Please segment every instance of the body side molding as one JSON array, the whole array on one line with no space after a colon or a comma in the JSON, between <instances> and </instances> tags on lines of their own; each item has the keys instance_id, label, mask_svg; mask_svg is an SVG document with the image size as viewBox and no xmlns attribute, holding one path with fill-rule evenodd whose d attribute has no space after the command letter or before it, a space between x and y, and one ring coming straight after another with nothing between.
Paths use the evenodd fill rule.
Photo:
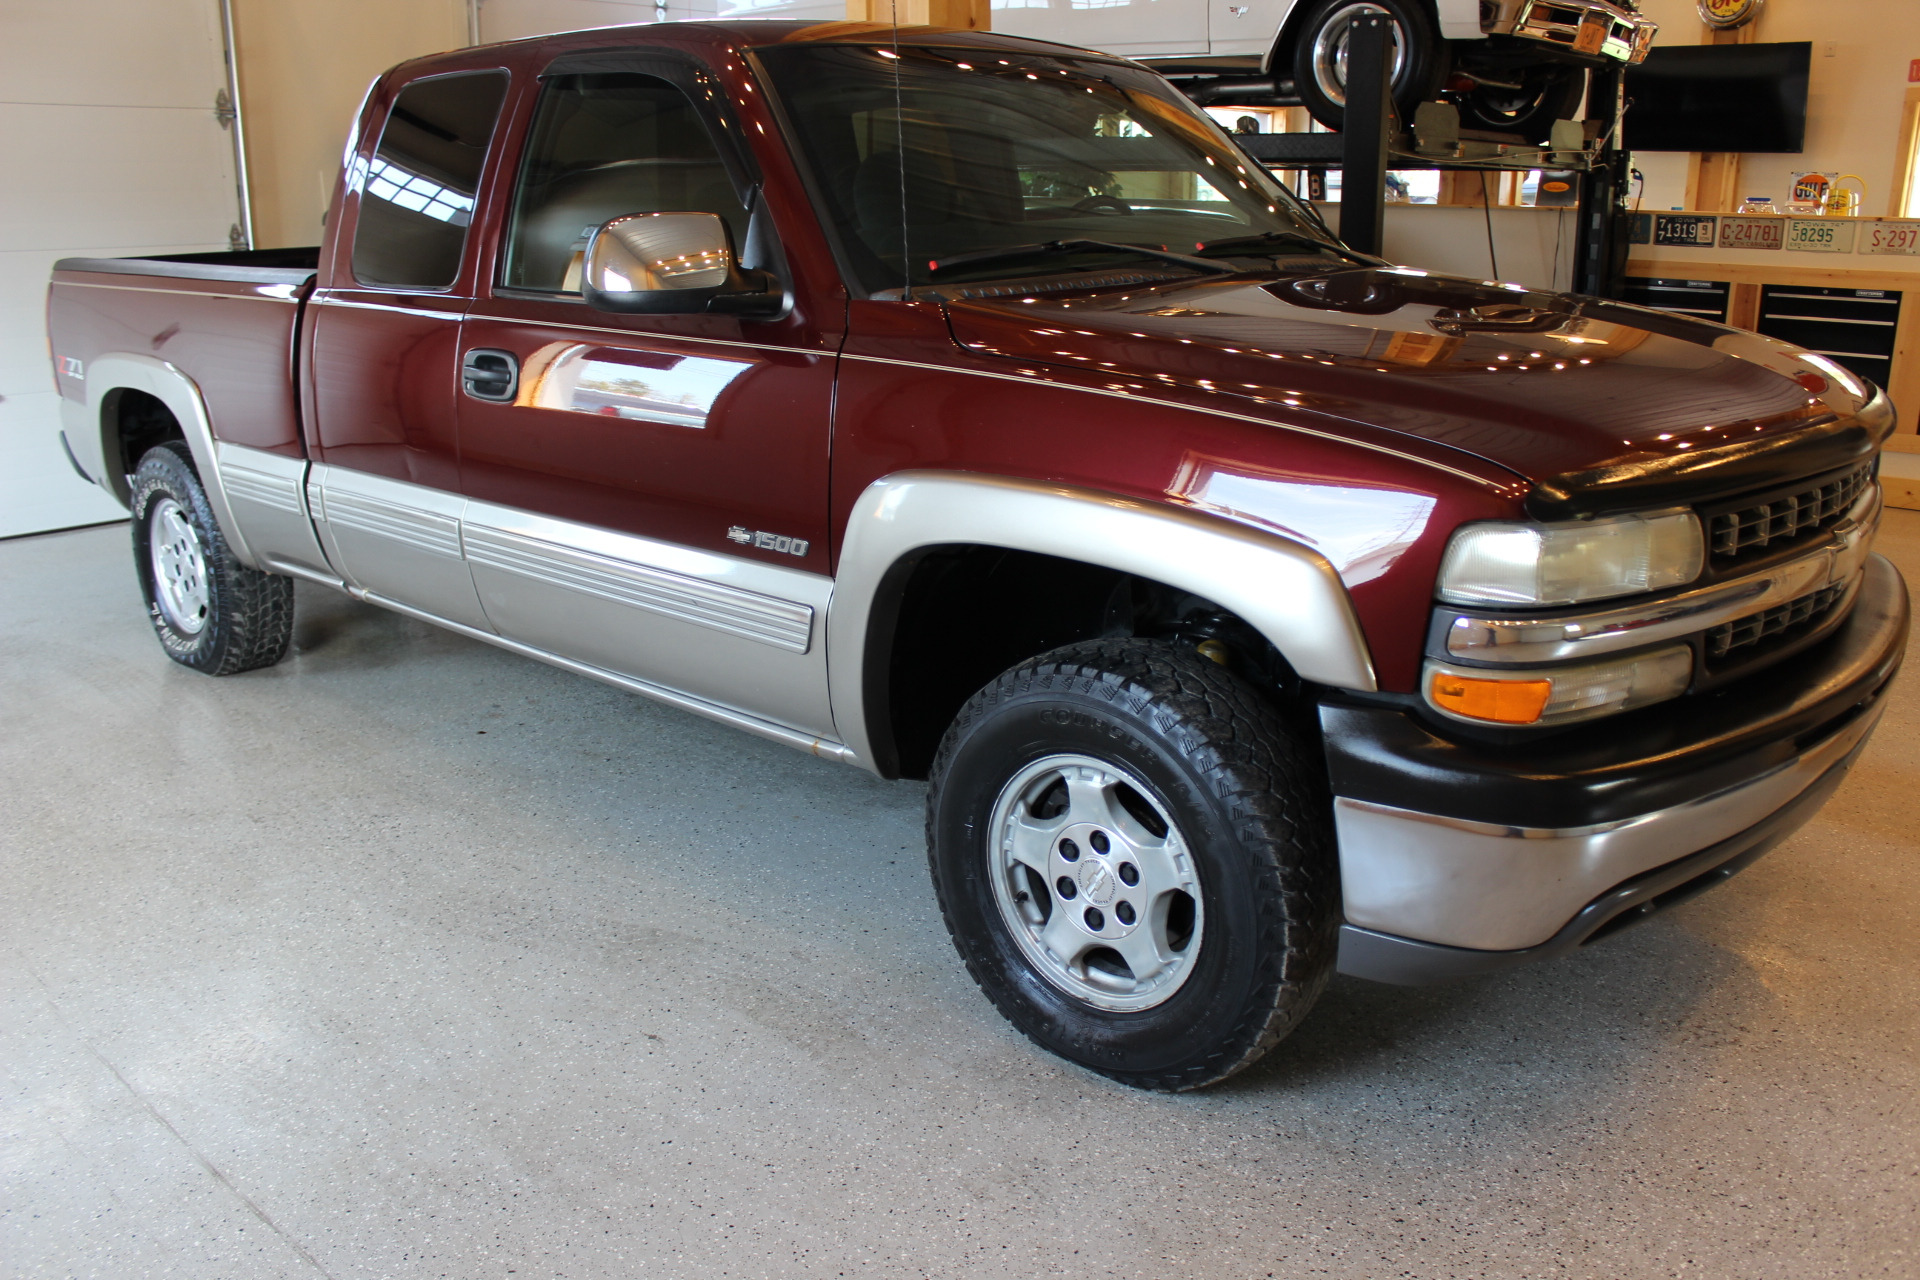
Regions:
<instances>
[{"instance_id":1,"label":"body side molding","mask_svg":"<svg viewBox=\"0 0 1920 1280\"><path fill-rule=\"evenodd\" d=\"M221 481L236 519L245 527L251 548L261 568L337 580L318 542L308 502L307 480L311 464L304 458L294 458L220 440L215 448Z\"/></svg>"},{"instance_id":2,"label":"body side molding","mask_svg":"<svg viewBox=\"0 0 1920 1280\"><path fill-rule=\"evenodd\" d=\"M357 587L341 584L351 597L434 624L468 637L699 715L824 759L851 762L850 752L843 744L758 717L752 713L717 703L660 684L615 672L486 630L482 630Z\"/></svg>"},{"instance_id":3,"label":"body side molding","mask_svg":"<svg viewBox=\"0 0 1920 1280\"><path fill-rule=\"evenodd\" d=\"M881 598L891 570L915 552L938 546L972 544L1041 553L1134 574L1203 596L1233 611L1263 634L1305 680L1352 690L1373 692L1377 685L1366 641L1339 575L1324 557L1299 543L1194 511L1062 484L967 473L908 471L877 479L858 499L849 518L827 621L829 679L837 731L859 763L879 773L866 699L868 668L886 655L869 652L875 622L889 614Z\"/></svg>"}]
</instances>

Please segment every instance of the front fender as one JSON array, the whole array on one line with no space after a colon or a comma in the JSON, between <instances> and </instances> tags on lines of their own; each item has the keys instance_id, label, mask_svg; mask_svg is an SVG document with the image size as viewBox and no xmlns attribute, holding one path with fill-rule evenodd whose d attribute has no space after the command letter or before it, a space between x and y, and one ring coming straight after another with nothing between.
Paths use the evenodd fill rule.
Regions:
<instances>
[{"instance_id":1,"label":"front fender","mask_svg":"<svg viewBox=\"0 0 1920 1280\"><path fill-rule=\"evenodd\" d=\"M1040 553L1124 572L1191 592L1231 610L1268 639L1304 680L1367 693L1377 688L1366 640L1339 575L1325 557L1303 544L1192 510L1068 485L970 473L907 471L881 478L862 492L849 518L827 621L829 685L836 728L857 759L876 771L875 730L869 719L890 648L884 635L892 616L888 594L900 586L894 569L919 551L939 546L980 545Z\"/></svg>"}]
</instances>

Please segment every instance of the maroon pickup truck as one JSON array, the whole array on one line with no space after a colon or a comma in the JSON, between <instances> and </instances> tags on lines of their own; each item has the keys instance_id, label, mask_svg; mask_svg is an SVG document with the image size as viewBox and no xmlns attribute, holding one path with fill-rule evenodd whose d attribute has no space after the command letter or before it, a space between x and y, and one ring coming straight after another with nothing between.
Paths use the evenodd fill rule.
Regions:
<instances>
[{"instance_id":1,"label":"maroon pickup truck","mask_svg":"<svg viewBox=\"0 0 1920 1280\"><path fill-rule=\"evenodd\" d=\"M1130 62L1033 40L931 29L770 22L626 27L465 50L406 63L377 81L362 112L319 249L60 262L49 307L66 442L79 470L130 507L136 569L168 655L214 676L275 663L287 650L298 577L890 778L928 778L929 863L949 931L978 985L1035 1042L1124 1083L1174 1090L1217 1081L1257 1058L1300 1020L1335 970L1396 983L1434 982L1565 953L1732 874L1803 823L1835 788L1875 725L1909 625L1903 582L1870 548L1880 509L1876 456L1895 419L1884 394L1833 361L1748 333L1614 302L1440 276L1356 254L1166 82Z\"/></svg>"}]
</instances>

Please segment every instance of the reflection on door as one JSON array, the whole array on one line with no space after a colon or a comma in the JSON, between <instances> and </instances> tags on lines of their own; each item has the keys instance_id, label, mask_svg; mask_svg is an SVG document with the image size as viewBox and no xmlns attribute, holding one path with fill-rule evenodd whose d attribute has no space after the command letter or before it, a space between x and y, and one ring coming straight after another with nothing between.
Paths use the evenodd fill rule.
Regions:
<instances>
[{"instance_id":1,"label":"reflection on door","mask_svg":"<svg viewBox=\"0 0 1920 1280\"><path fill-rule=\"evenodd\" d=\"M526 360L517 406L559 410L704 430L720 394L757 362L571 343L549 343Z\"/></svg>"}]
</instances>

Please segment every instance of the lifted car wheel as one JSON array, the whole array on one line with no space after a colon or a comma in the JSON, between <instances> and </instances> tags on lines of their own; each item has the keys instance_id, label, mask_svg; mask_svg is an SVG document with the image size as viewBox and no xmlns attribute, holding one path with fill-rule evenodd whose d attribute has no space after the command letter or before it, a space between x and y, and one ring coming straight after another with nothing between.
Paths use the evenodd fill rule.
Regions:
<instances>
[{"instance_id":1,"label":"lifted car wheel","mask_svg":"<svg viewBox=\"0 0 1920 1280\"><path fill-rule=\"evenodd\" d=\"M170 658L208 675L228 675L277 663L291 644L294 590L291 578L254 569L242 564L233 554L219 528L184 445L169 442L150 449L141 460L132 484L132 537L137 570L152 625Z\"/></svg>"},{"instance_id":2,"label":"lifted car wheel","mask_svg":"<svg viewBox=\"0 0 1920 1280\"><path fill-rule=\"evenodd\" d=\"M1344 125L1350 27L1356 18L1370 9L1386 9L1393 17L1394 54L1390 95L1402 120L1410 121L1417 105L1435 95L1451 64L1450 48L1439 36L1427 7L1416 0L1321 0L1301 23L1294 38L1290 62L1299 97L1315 120L1337 131Z\"/></svg>"},{"instance_id":3,"label":"lifted car wheel","mask_svg":"<svg viewBox=\"0 0 1920 1280\"><path fill-rule=\"evenodd\" d=\"M1333 967L1337 898L1329 799L1317 751L1250 687L1180 643L1130 638L1071 645L1016 666L973 697L955 719L935 760L928 813L930 863L948 929L976 982L1009 1020L1048 1050L1130 1085L1178 1091L1217 1082L1255 1061L1300 1021Z\"/></svg>"},{"instance_id":4,"label":"lifted car wheel","mask_svg":"<svg viewBox=\"0 0 1920 1280\"><path fill-rule=\"evenodd\" d=\"M1524 70L1515 89L1483 83L1462 94L1459 101L1462 125L1471 128L1518 134L1529 143L1549 142L1554 121L1572 118L1585 93L1587 74L1583 67L1544 65Z\"/></svg>"}]
</instances>

